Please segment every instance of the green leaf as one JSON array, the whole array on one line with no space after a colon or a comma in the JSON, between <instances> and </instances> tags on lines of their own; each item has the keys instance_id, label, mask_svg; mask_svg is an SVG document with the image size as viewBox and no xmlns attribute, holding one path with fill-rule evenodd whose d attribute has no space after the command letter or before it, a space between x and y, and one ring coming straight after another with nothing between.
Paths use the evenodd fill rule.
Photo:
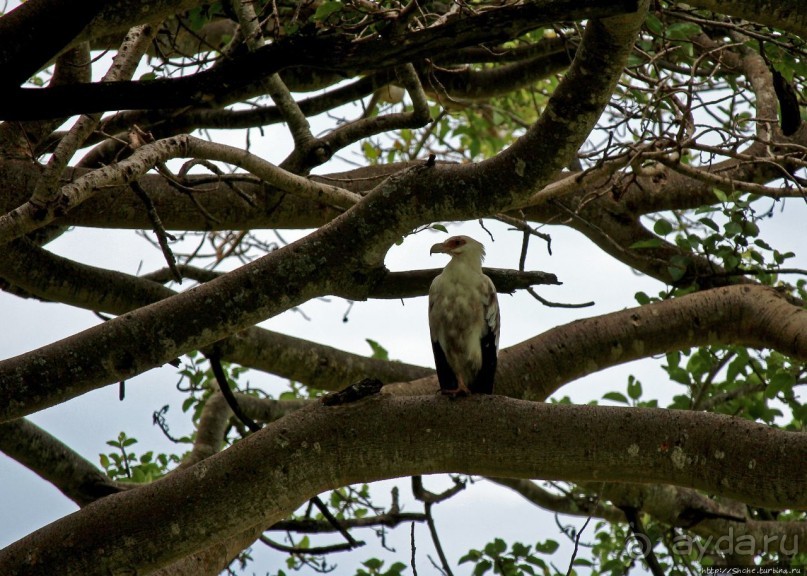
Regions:
<instances>
[{"instance_id":1,"label":"green leaf","mask_svg":"<svg viewBox=\"0 0 807 576\"><path fill-rule=\"evenodd\" d=\"M627 388L628 395L632 400L637 400L641 397L642 393L642 386L640 381L636 380L633 376L629 376Z\"/></svg>"},{"instance_id":2,"label":"green leaf","mask_svg":"<svg viewBox=\"0 0 807 576\"><path fill-rule=\"evenodd\" d=\"M667 266L667 270L673 282L677 282L679 280L685 275L686 269L681 267L675 266Z\"/></svg>"},{"instance_id":3,"label":"green leaf","mask_svg":"<svg viewBox=\"0 0 807 576\"><path fill-rule=\"evenodd\" d=\"M651 13L646 17L645 24L650 32L657 35L661 34L663 26L659 19Z\"/></svg>"},{"instance_id":4,"label":"green leaf","mask_svg":"<svg viewBox=\"0 0 807 576\"><path fill-rule=\"evenodd\" d=\"M511 552L514 556L519 557L526 557L529 553L530 547L523 544L519 542L516 542L511 545Z\"/></svg>"},{"instance_id":5,"label":"green leaf","mask_svg":"<svg viewBox=\"0 0 807 576\"><path fill-rule=\"evenodd\" d=\"M743 230L742 224L733 220L728 222L724 226L726 236L731 237L736 236L742 234Z\"/></svg>"},{"instance_id":6,"label":"green leaf","mask_svg":"<svg viewBox=\"0 0 807 576\"><path fill-rule=\"evenodd\" d=\"M664 241L658 238L653 238L651 239L641 240L634 243L628 247L632 249L651 248L656 248L664 244Z\"/></svg>"},{"instance_id":7,"label":"green leaf","mask_svg":"<svg viewBox=\"0 0 807 576\"><path fill-rule=\"evenodd\" d=\"M406 565L401 562L396 562L385 572L385 576L398 576L406 569Z\"/></svg>"},{"instance_id":8,"label":"green leaf","mask_svg":"<svg viewBox=\"0 0 807 576\"><path fill-rule=\"evenodd\" d=\"M668 26L666 31L667 37L676 40L687 40L692 37L697 35L701 32L701 28L697 24L688 22L678 22Z\"/></svg>"},{"instance_id":9,"label":"green leaf","mask_svg":"<svg viewBox=\"0 0 807 576\"><path fill-rule=\"evenodd\" d=\"M507 545L504 540L497 538L494 541L489 543L485 546L484 551L488 556L495 557L499 556L507 550Z\"/></svg>"},{"instance_id":10,"label":"green leaf","mask_svg":"<svg viewBox=\"0 0 807 576\"><path fill-rule=\"evenodd\" d=\"M468 553L461 557L458 563L461 564L467 562L476 562L482 557L482 553L477 550L473 549L468 551Z\"/></svg>"},{"instance_id":11,"label":"green leaf","mask_svg":"<svg viewBox=\"0 0 807 576\"><path fill-rule=\"evenodd\" d=\"M717 224L711 219L707 217L703 217L698 220L700 223L710 228L715 232L719 232L719 228Z\"/></svg>"},{"instance_id":12,"label":"green leaf","mask_svg":"<svg viewBox=\"0 0 807 576\"><path fill-rule=\"evenodd\" d=\"M480 576L484 574L492 568L492 562L488 560L481 560L477 565L473 572L473 576Z\"/></svg>"},{"instance_id":13,"label":"green leaf","mask_svg":"<svg viewBox=\"0 0 807 576\"><path fill-rule=\"evenodd\" d=\"M326 1L321 4L317 9L313 17L315 21L322 21L326 19L331 15L337 12L342 10L344 6L341 2L337 1Z\"/></svg>"},{"instance_id":14,"label":"green leaf","mask_svg":"<svg viewBox=\"0 0 807 576\"><path fill-rule=\"evenodd\" d=\"M655 222L653 229L655 233L661 236L665 236L673 231L673 227L671 223L665 219L660 219Z\"/></svg>"},{"instance_id":15,"label":"green leaf","mask_svg":"<svg viewBox=\"0 0 807 576\"><path fill-rule=\"evenodd\" d=\"M436 230L446 233L448 232L446 227L444 225L440 224L432 224L429 228Z\"/></svg>"},{"instance_id":16,"label":"green leaf","mask_svg":"<svg viewBox=\"0 0 807 576\"><path fill-rule=\"evenodd\" d=\"M765 390L765 396L769 398L773 398L779 393L784 391L791 390L796 383L796 378L789 372L783 371L779 371L771 377Z\"/></svg>"},{"instance_id":17,"label":"green leaf","mask_svg":"<svg viewBox=\"0 0 807 576\"><path fill-rule=\"evenodd\" d=\"M551 554L555 552L559 547L559 542L549 539L548 539L543 542L537 542L535 545L535 550L547 554Z\"/></svg>"},{"instance_id":18,"label":"green leaf","mask_svg":"<svg viewBox=\"0 0 807 576\"><path fill-rule=\"evenodd\" d=\"M723 203L727 203L728 202L728 198L726 194L721 190L714 188L713 190L713 194L717 197L719 201Z\"/></svg>"},{"instance_id":19,"label":"green leaf","mask_svg":"<svg viewBox=\"0 0 807 576\"><path fill-rule=\"evenodd\" d=\"M758 225L752 221L747 221L742 224L743 233L747 236L755 237L759 235L760 230Z\"/></svg>"},{"instance_id":20,"label":"green leaf","mask_svg":"<svg viewBox=\"0 0 807 576\"><path fill-rule=\"evenodd\" d=\"M380 155L379 149L369 141L364 141L362 145L362 150L366 158L371 161L377 161Z\"/></svg>"},{"instance_id":21,"label":"green leaf","mask_svg":"<svg viewBox=\"0 0 807 576\"><path fill-rule=\"evenodd\" d=\"M389 354L387 350L377 342L369 338L365 340L370 346L372 350L372 354L371 357L375 359L385 360L389 360Z\"/></svg>"},{"instance_id":22,"label":"green leaf","mask_svg":"<svg viewBox=\"0 0 807 576\"><path fill-rule=\"evenodd\" d=\"M362 565L372 570L376 570L380 569L383 565L383 561L379 559L375 558L371 558L361 563Z\"/></svg>"},{"instance_id":23,"label":"green leaf","mask_svg":"<svg viewBox=\"0 0 807 576\"><path fill-rule=\"evenodd\" d=\"M629 403L628 399L621 393L616 391L612 391L603 395L603 399L612 401L617 402L628 405Z\"/></svg>"}]
</instances>

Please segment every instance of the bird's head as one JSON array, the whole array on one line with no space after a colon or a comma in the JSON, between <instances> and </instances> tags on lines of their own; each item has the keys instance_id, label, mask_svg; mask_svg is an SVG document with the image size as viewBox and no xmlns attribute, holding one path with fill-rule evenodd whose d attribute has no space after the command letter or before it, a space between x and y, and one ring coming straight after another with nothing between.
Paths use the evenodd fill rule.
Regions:
<instances>
[{"instance_id":1,"label":"bird's head","mask_svg":"<svg viewBox=\"0 0 807 576\"><path fill-rule=\"evenodd\" d=\"M485 254L484 246L479 242L467 236L462 235L449 238L444 242L435 244L430 248L430 254L439 253L447 254L455 258L459 258L478 261L480 263L484 260Z\"/></svg>"}]
</instances>

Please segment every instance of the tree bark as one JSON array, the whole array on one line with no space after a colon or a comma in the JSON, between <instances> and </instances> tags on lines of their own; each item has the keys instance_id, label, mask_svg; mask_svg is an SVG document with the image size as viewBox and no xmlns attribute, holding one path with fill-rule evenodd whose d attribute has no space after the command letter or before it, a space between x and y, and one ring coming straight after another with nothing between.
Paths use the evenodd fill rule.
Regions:
<instances>
[{"instance_id":1,"label":"tree bark","mask_svg":"<svg viewBox=\"0 0 807 576\"><path fill-rule=\"evenodd\" d=\"M803 488L803 462L807 461L807 435L782 431L737 418L689 411L542 404L499 397L471 397L455 401L440 396L405 398L380 395L352 404L329 408L320 403L294 412L221 453L155 483L105 498L28 536L0 552L0 561L9 576L113 574L131 570L144 574L258 525L267 526L289 515L307 499L323 491L356 482L366 482L402 476L444 472L577 481L659 482L700 489L768 508L807 509L807 493ZM421 432L413 442L412 430Z\"/></svg>"}]
</instances>

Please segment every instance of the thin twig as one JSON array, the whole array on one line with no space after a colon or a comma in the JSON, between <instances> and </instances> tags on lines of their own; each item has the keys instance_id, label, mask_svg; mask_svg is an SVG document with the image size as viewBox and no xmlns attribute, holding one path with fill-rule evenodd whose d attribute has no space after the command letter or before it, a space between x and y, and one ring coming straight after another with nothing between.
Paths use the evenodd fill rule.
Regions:
<instances>
[{"instance_id":1,"label":"thin twig","mask_svg":"<svg viewBox=\"0 0 807 576\"><path fill-rule=\"evenodd\" d=\"M448 576L453 576L451 569L441 545L437 531L431 511L432 503L427 501L424 505L425 513L427 518L427 522L434 546L440 560L444 573Z\"/></svg>"},{"instance_id":2,"label":"thin twig","mask_svg":"<svg viewBox=\"0 0 807 576\"><path fill-rule=\"evenodd\" d=\"M221 363L219 352L215 350L206 354L213 372L222 394L233 412L238 419L249 428L250 432L258 432L262 427L243 412L229 385Z\"/></svg>"},{"instance_id":3,"label":"thin twig","mask_svg":"<svg viewBox=\"0 0 807 576\"><path fill-rule=\"evenodd\" d=\"M593 306L595 303L594 301L576 304L566 303L560 303L549 301L545 299L536 293L532 287L525 288L533 297L544 305L548 307L561 308L581 308Z\"/></svg>"},{"instance_id":4,"label":"thin twig","mask_svg":"<svg viewBox=\"0 0 807 576\"><path fill-rule=\"evenodd\" d=\"M453 477L454 486L439 494L432 493L424 488L422 482L422 476L412 476L412 488L414 497L419 501L429 504L439 503L452 497L466 488L465 482Z\"/></svg>"},{"instance_id":5,"label":"thin twig","mask_svg":"<svg viewBox=\"0 0 807 576\"><path fill-rule=\"evenodd\" d=\"M263 535L258 539L271 548L279 551L291 554L298 555L304 554L309 555L322 555L332 553L352 550L355 547L349 543L342 543L328 546L304 548L296 546L288 546L274 541ZM361 541L360 545L365 544Z\"/></svg>"},{"instance_id":6,"label":"thin twig","mask_svg":"<svg viewBox=\"0 0 807 576\"><path fill-rule=\"evenodd\" d=\"M311 501L319 510L322 514L340 533L352 547L358 547L364 545L364 542L355 540L351 534L340 523L318 496L314 496Z\"/></svg>"},{"instance_id":7,"label":"thin twig","mask_svg":"<svg viewBox=\"0 0 807 576\"><path fill-rule=\"evenodd\" d=\"M665 572L659 563L654 553L652 543L641 521L638 508L624 507L622 509L629 523L630 528L639 545L639 549L645 561L653 576L664 576Z\"/></svg>"},{"instance_id":8,"label":"thin twig","mask_svg":"<svg viewBox=\"0 0 807 576\"><path fill-rule=\"evenodd\" d=\"M238 402L228 384L220 359L220 354L216 349L206 354L221 391L231 409L238 419L248 427L251 432L256 432L260 430L261 426L247 416L239 406ZM346 539L349 548L355 548L364 545L364 542L356 540L330 511L318 496L315 496L309 500L313 505L317 507L325 519Z\"/></svg>"},{"instance_id":9,"label":"thin twig","mask_svg":"<svg viewBox=\"0 0 807 576\"><path fill-rule=\"evenodd\" d=\"M588 525L591 520L592 516L588 516L586 520L581 528L576 532L574 543L574 547L567 571L566 576L570 576L572 574L573 570L574 561L577 555L579 549L580 541L582 534Z\"/></svg>"},{"instance_id":10,"label":"thin twig","mask_svg":"<svg viewBox=\"0 0 807 576\"><path fill-rule=\"evenodd\" d=\"M413 572L413 576L417 576L416 559L415 531L415 522L411 522L410 539L410 544L411 552L410 565Z\"/></svg>"},{"instance_id":11,"label":"thin twig","mask_svg":"<svg viewBox=\"0 0 807 576\"><path fill-rule=\"evenodd\" d=\"M169 245L168 240L175 241L175 237L166 231L153 202L147 191L136 181L131 181L130 186L146 207L147 215L152 224L152 228L157 238L160 247L173 278L178 283L182 284L182 276L177 266L176 259Z\"/></svg>"}]
</instances>

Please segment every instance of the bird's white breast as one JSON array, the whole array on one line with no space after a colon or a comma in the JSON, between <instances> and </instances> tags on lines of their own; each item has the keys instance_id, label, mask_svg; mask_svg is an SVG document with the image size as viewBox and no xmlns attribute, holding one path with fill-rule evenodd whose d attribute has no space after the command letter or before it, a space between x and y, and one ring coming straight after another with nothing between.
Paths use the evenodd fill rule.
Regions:
<instances>
[{"instance_id":1,"label":"bird's white breast","mask_svg":"<svg viewBox=\"0 0 807 576\"><path fill-rule=\"evenodd\" d=\"M489 298L488 289L489 279L480 272L464 266L454 266L450 263L439 276L433 280L430 290L430 305L429 316L432 339L437 341L443 349L452 368L457 372L473 372L481 368L482 360L480 340L488 330L485 317L485 306Z\"/></svg>"}]
</instances>

